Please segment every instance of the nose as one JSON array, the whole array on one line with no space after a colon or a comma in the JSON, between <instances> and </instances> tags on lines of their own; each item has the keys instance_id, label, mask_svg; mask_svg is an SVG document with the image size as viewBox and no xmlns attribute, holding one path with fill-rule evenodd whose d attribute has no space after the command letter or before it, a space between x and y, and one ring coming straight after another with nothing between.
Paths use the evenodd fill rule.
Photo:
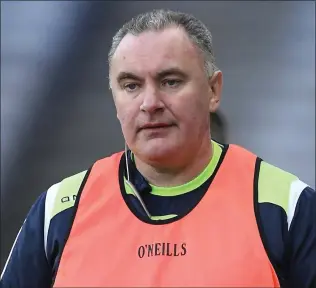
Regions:
<instances>
[{"instance_id":1,"label":"nose","mask_svg":"<svg viewBox=\"0 0 316 288\"><path fill-rule=\"evenodd\" d=\"M140 107L140 110L144 112L151 113L153 113L164 109L164 104L160 96L158 89L157 89L154 87L147 87L147 89L143 92L144 94L142 103Z\"/></svg>"}]
</instances>

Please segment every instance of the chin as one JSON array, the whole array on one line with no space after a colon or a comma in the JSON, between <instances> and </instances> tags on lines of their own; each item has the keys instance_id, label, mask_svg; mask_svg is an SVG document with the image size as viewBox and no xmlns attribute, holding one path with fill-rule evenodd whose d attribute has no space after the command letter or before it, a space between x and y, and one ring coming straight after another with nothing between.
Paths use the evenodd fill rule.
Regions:
<instances>
[{"instance_id":1,"label":"chin","mask_svg":"<svg viewBox=\"0 0 316 288\"><path fill-rule=\"evenodd\" d=\"M173 156L179 150L181 146L176 144L173 140L168 143L170 141L166 141L166 139L152 139L145 142L139 150L144 158L148 159L150 161L157 161L162 160L168 158L172 158L172 154Z\"/></svg>"}]
</instances>

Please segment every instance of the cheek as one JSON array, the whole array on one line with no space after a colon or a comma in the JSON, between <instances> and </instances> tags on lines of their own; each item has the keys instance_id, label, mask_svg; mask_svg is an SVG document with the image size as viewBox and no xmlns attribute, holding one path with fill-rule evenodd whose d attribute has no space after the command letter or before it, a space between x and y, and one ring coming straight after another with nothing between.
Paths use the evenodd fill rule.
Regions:
<instances>
[{"instance_id":1,"label":"cheek","mask_svg":"<svg viewBox=\"0 0 316 288\"><path fill-rule=\"evenodd\" d=\"M118 111L118 118L123 129L126 127L129 128L127 127L131 126L133 121L132 122L132 118L131 116L128 112L124 111Z\"/></svg>"},{"instance_id":2,"label":"cheek","mask_svg":"<svg viewBox=\"0 0 316 288\"><path fill-rule=\"evenodd\" d=\"M197 127L205 126L209 117L209 108L207 94L206 96L205 91L194 90L189 92L192 92L182 96L186 96L181 99L178 103L173 103L173 108L177 107L176 111L177 117L185 126L186 130L191 131L190 133L194 133Z\"/></svg>"},{"instance_id":3,"label":"cheek","mask_svg":"<svg viewBox=\"0 0 316 288\"><path fill-rule=\"evenodd\" d=\"M132 99L129 99L125 97L127 95L121 95L120 93L116 93L114 99L117 115L118 120L119 120L122 132L125 139L128 144L131 145L134 140L135 135L135 131L137 122L136 121L139 111L139 106L137 106L137 102Z\"/></svg>"},{"instance_id":4,"label":"cheek","mask_svg":"<svg viewBox=\"0 0 316 288\"><path fill-rule=\"evenodd\" d=\"M135 109L132 109L132 105L118 105L117 108L117 116L120 122L124 135L130 134L133 133L135 124L135 120L137 116Z\"/></svg>"},{"instance_id":5,"label":"cheek","mask_svg":"<svg viewBox=\"0 0 316 288\"><path fill-rule=\"evenodd\" d=\"M200 118L205 114L209 113L209 104L207 96L203 91L197 91L186 94L183 98L182 96L178 104L174 103L173 107L178 107L177 110L183 115L181 116L187 119L191 119L191 121L194 121Z\"/></svg>"},{"instance_id":6,"label":"cheek","mask_svg":"<svg viewBox=\"0 0 316 288\"><path fill-rule=\"evenodd\" d=\"M121 124L123 124L128 121L129 116L131 113L131 105L129 105L129 103L125 101L122 101L122 97L118 96L117 97L115 103L117 113L117 117L119 120Z\"/></svg>"}]
</instances>

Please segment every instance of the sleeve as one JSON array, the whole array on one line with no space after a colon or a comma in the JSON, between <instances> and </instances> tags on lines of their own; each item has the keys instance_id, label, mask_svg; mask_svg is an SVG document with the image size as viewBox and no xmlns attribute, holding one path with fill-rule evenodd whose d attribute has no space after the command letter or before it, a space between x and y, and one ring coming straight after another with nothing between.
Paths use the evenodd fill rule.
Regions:
<instances>
[{"instance_id":1,"label":"sleeve","mask_svg":"<svg viewBox=\"0 0 316 288\"><path fill-rule=\"evenodd\" d=\"M288 238L288 242L286 246L286 255L285 264L288 268L287 284L286 288L290 287L291 288L297 287L304 288L316 288L316 195L315 190L308 186L300 191L300 189L290 195L290 207L289 211L293 209L293 217L290 222Z\"/></svg>"},{"instance_id":2,"label":"sleeve","mask_svg":"<svg viewBox=\"0 0 316 288\"><path fill-rule=\"evenodd\" d=\"M1 275L1 287L10 288L49 288L51 285L51 268L46 257L44 245L44 224L45 206L46 192L41 194L30 210L17 236Z\"/></svg>"},{"instance_id":3,"label":"sleeve","mask_svg":"<svg viewBox=\"0 0 316 288\"><path fill-rule=\"evenodd\" d=\"M277 274L282 288L316 288L316 195L315 190L301 180L295 175L285 171L264 161L257 161L260 163L259 168L256 172L257 181L257 199L255 193L255 200L257 200L257 219L258 226L261 237L268 256Z\"/></svg>"}]
</instances>

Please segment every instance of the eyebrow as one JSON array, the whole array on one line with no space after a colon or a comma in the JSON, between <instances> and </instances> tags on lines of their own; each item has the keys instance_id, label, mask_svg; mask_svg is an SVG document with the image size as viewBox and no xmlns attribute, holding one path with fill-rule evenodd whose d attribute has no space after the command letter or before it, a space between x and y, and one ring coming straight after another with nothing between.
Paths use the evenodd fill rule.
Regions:
<instances>
[{"instance_id":1,"label":"eyebrow","mask_svg":"<svg viewBox=\"0 0 316 288\"><path fill-rule=\"evenodd\" d=\"M178 68L170 68L158 72L155 78L160 79L172 75L176 75L185 78L187 77L187 74L182 71ZM129 79L135 80L138 81L142 81L142 78L130 72L120 72L116 79L117 79L118 84L119 83L124 80Z\"/></svg>"},{"instance_id":2,"label":"eyebrow","mask_svg":"<svg viewBox=\"0 0 316 288\"><path fill-rule=\"evenodd\" d=\"M163 70L157 73L157 78L160 79L171 75L175 75L185 78L187 77L187 74L183 72L183 71L178 68L168 68L170 69Z\"/></svg>"},{"instance_id":3,"label":"eyebrow","mask_svg":"<svg viewBox=\"0 0 316 288\"><path fill-rule=\"evenodd\" d=\"M117 77L117 81L118 83L122 81L123 80L127 79L131 79L139 81L141 81L141 78L132 73L128 72L120 72L118 76Z\"/></svg>"}]
</instances>

